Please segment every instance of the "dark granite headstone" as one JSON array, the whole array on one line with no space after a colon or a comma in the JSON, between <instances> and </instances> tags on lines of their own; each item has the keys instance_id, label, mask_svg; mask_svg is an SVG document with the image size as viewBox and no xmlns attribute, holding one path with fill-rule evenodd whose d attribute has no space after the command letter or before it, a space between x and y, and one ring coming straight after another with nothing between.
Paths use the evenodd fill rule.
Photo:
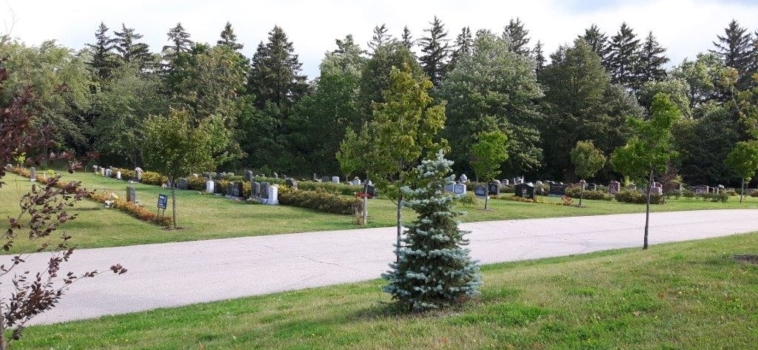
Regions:
<instances>
[{"instance_id":1,"label":"dark granite headstone","mask_svg":"<svg viewBox=\"0 0 758 350\"><path fill-rule=\"evenodd\" d=\"M291 178L287 178L285 182L288 187L293 188L297 188L298 184L297 181Z\"/></svg>"},{"instance_id":2,"label":"dark granite headstone","mask_svg":"<svg viewBox=\"0 0 758 350\"><path fill-rule=\"evenodd\" d=\"M254 197L260 197L261 195L261 183L259 182L254 182L252 186L252 193Z\"/></svg>"},{"instance_id":3,"label":"dark granite headstone","mask_svg":"<svg viewBox=\"0 0 758 350\"><path fill-rule=\"evenodd\" d=\"M565 190L566 186L562 184L558 184L551 181L550 184L550 188L548 194L551 197L561 197L565 195Z\"/></svg>"},{"instance_id":4,"label":"dark granite headstone","mask_svg":"<svg viewBox=\"0 0 758 350\"><path fill-rule=\"evenodd\" d=\"M264 199L268 199L269 190L270 184L269 182L262 182L260 186L260 198Z\"/></svg>"},{"instance_id":5,"label":"dark granite headstone","mask_svg":"<svg viewBox=\"0 0 758 350\"><path fill-rule=\"evenodd\" d=\"M499 195L500 193L500 184L497 182L490 182L488 185L488 191L490 195Z\"/></svg>"},{"instance_id":6,"label":"dark granite headstone","mask_svg":"<svg viewBox=\"0 0 758 350\"><path fill-rule=\"evenodd\" d=\"M242 182L236 182L232 183L231 192L232 190L231 195L233 197L242 197Z\"/></svg>"},{"instance_id":7,"label":"dark granite headstone","mask_svg":"<svg viewBox=\"0 0 758 350\"><path fill-rule=\"evenodd\" d=\"M177 188L180 190L187 190L188 188L188 180L185 178L180 178L177 183Z\"/></svg>"},{"instance_id":8,"label":"dark granite headstone","mask_svg":"<svg viewBox=\"0 0 758 350\"><path fill-rule=\"evenodd\" d=\"M248 169L245 173L245 177L246 181L251 182L252 184L253 180L253 172L249 170Z\"/></svg>"},{"instance_id":9,"label":"dark granite headstone","mask_svg":"<svg viewBox=\"0 0 758 350\"><path fill-rule=\"evenodd\" d=\"M375 186L371 185L367 185L366 188L366 193L371 197L377 196L376 195L376 191Z\"/></svg>"},{"instance_id":10,"label":"dark granite headstone","mask_svg":"<svg viewBox=\"0 0 758 350\"><path fill-rule=\"evenodd\" d=\"M476 196L481 197L482 197L486 196L486 192L487 188L485 186L481 185L477 185L474 191Z\"/></svg>"},{"instance_id":11,"label":"dark granite headstone","mask_svg":"<svg viewBox=\"0 0 758 350\"><path fill-rule=\"evenodd\" d=\"M521 183L515 186L515 195L518 197L534 199L535 197L535 190L534 186L530 184Z\"/></svg>"}]
</instances>

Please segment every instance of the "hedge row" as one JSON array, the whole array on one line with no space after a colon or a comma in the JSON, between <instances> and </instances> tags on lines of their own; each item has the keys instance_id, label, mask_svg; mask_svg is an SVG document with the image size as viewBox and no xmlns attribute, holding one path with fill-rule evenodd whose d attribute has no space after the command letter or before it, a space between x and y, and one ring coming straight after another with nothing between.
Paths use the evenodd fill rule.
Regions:
<instances>
[{"instance_id":1,"label":"hedge row","mask_svg":"<svg viewBox=\"0 0 758 350\"><path fill-rule=\"evenodd\" d=\"M609 201L613 200L614 196L608 193L603 192L598 190L594 191L585 190L583 194L583 199L594 200L602 200ZM565 195L576 199L580 198L581 194L581 187L567 187L565 190Z\"/></svg>"},{"instance_id":2,"label":"hedge row","mask_svg":"<svg viewBox=\"0 0 758 350\"><path fill-rule=\"evenodd\" d=\"M623 190L623 191L617 193L615 196L616 201L625 203L644 204L647 202L647 197L644 192ZM664 204L665 196L663 195L659 195L651 194L650 199L650 204Z\"/></svg>"},{"instance_id":3,"label":"hedge row","mask_svg":"<svg viewBox=\"0 0 758 350\"><path fill-rule=\"evenodd\" d=\"M112 200L114 203L113 207L129 214L141 220L154 223L163 226L170 226L172 222L172 218L168 216L159 216L154 212L138 204L127 201L123 199L111 199L109 195L105 193L90 192L85 197L98 202L103 203L109 200ZM13 168L12 172L28 178L30 174L29 170L22 168ZM58 188L65 188L70 183L63 181L58 181L55 186ZM46 181L44 177L38 174L36 177L37 182L43 183Z\"/></svg>"},{"instance_id":4,"label":"hedge row","mask_svg":"<svg viewBox=\"0 0 758 350\"><path fill-rule=\"evenodd\" d=\"M362 200L355 198L348 198L321 190L313 191L306 191L294 189L284 186L279 186L278 198L279 204L312 209L324 212L337 214L352 215L362 211Z\"/></svg>"}]
</instances>

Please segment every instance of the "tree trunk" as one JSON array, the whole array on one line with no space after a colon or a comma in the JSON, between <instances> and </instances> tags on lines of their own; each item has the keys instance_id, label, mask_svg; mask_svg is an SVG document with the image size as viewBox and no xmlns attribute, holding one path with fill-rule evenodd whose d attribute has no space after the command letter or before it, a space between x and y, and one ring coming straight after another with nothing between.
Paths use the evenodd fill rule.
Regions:
<instances>
[{"instance_id":1,"label":"tree trunk","mask_svg":"<svg viewBox=\"0 0 758 350\"><path fill-rule=\"evenodd\" d=\"M580 209L582 206L582 202L583 198L584 186L586 185L582 184L581 183L580 196L580 200L579 205Z\"/></svg>"},{"instance_id":2,"label":"tree trunk","mask_svg":"<svg viewBox=\"0 0 758 350\"><path fill-rule=\"evenodd\" d=\"M175 186L173 178L170 178L171 191L172 199L172 205L173 221L173 225L174 229L177 229L176 207Z\"/></svg>"},{"instance_id":3,"label":"tree trunk","mask_svg":"<svg viewBox=\"0 0 758 350\"><path fill-rule=\"evenodd\" d=\"M399 250L401 245L401 236L402 230L401 225L401 221L402 213L401 215L402 203L402 197L403 199L402 193L399 193L397 203L397 236L396 245L397 243L396 252L396 262L399 263L400 254Z\"/></svg>"},{"instance_id":4,"label":"tree trunk","mask_svg":"<svg viewBox=\"0 0 758 350\"><path fill-rule=\"evenodd\" d=\"M644 232L644 237L643 250L647 249L648 247L649 220L650 206L651 191L653 179L653 169L651 169L649 173L649 179L647 187L646 213L646 218Z\"/></svg>"},{"instance_id":5,"label":"tree trunk","mask_svg":"<svg viewBox=\"0 0 758 350\"><path fill-rule=\"evenodd\" d=\"M485 211L488 210L488 206L489 192L489 186L485 186L485 205L484 209Z\"/></svg>"},{"instance_id":6,"label":"tree trunk","mask_svg":"<svg viewBox=\"0 0 758 350\"><path fill-rule=\"evenodd\" d=\"M743 203L743 197L745 189L744 190L745 184L745 179L743 176L741 183L740 199L740 203Z\"/></svg>"}]
</instances>

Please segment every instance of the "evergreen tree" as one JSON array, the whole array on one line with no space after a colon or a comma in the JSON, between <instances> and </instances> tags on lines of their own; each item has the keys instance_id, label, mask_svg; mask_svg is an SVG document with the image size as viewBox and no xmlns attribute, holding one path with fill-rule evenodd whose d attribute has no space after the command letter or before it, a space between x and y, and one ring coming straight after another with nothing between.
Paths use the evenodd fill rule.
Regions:
<instances>
[{"instance_id":1,"label":"evergreen tree","mask_svg":"<svg viewBox=\"0 0 758 350\"><path fill-rule=\"evenodd\" d=\"M261 41L253 57L248 88L255 97L257 107L262 109L266 102L274 103L282 112L287 113L292 107L307 91L306 77L300 73L302 64L298 61L298 55L294 54L294 47L280 27L276 26L269 33L268 42L264 45Z\"/></svg>"},{"instance_id":2,"label":"evergreen tree","mask_svg":"<svg viewBox=\"0 0 758 350\"><path fill-rule=\"evenodd\" d=\"M611 38L610 48L610 52L608 60L609 70L613 82L635 90L639 89L640 85L635 74L639 61L639 40L631 28L624 22L621 26L618 33Z\"/></svg>"},{"instance_id":3,"label":"evergreen tree","mask_svg":"<svg viewBox=\"0 0 758 350\"><path fill-rule=\"evenodd\" d=\"M666 51L656 40L651 30L640 50L640 60L637 75L637 79L641 85L642 84L652 81L662 81L667 75L664 65L670 61L665 55Z\"/></svg>"},{"instance_id":4,"label":"evergreen tree","mask_svg":"<svg viewBox=\"0 0 758 350\"><path fill-rule=\"evenodd\" d=\"M384 102L383 91L390 87L390 73L393 67L403 67L407 65L411 67L413 72L414 77L421 77L423 73L422 69L415 57L401 42L392 42L379 48L366 63L361 74L359 100L362 115L367 119L356 123L360 126L371 117L372 113L373 103L380 103Z\"/></svg>"},{"instance_id":5,"label":"evergreen tree","mask_svg":"<svg viewBox=\"0 0 758 350\"><path fill-rule=\"evenodd\" d=\"M518 17L514 20L515 19L510 19L509 24L505 28L503 36L511 41L511 50L516 53L523 55L528 55L530 52L528 45L530 38L528 37L529 31L525 29L523 24Z\"/></svg>"},{"instance_id":6,"label":"evergreen tree","mask_svg":"<svg viewBox=\"0 0 758 350\"><path fill-rule=\"evenodd\" d=\"M227 22L223 30L220 34L220 38L222 38L217 41L217 45L225 46L235 51L239 51L243 49L244 45L237 42L237 37L230 22Z\"/></svg>"},{"instance_id":7,"label":"evergreen tree","mask_svg":"<svg viewBox=\"0 0 758 350\"><path fill-rule=\"evenodd\" d=\"M448 66L448 71L454 70L455 65L462 57L471 55L473 44L473 39L470 27L467 26L463 28L461 32L457 37L455 43L455 48L452 53L450 62Z\"/></svg>"},{"instance_id":8,"label":"evergreen tree","mask_svg":"<svg viewBox=\"0 0 758 350\"><path fill-rule=\"evenodd\" d=\"M534 58L537 64L536 69L536 73L539 75L541 71L545 66L546 59L545 59L543 51L543 46L541 42L542 41L538 41L535 46L533 53Z\"/></svg>"},{"instance_id":9,"label":"evergreen tree","mask_svg":"<svg viewBox=\"0 0 758 350\"><path fill-rule=\"evenodd\" d=\"M439 86L443 79L447 69L447 65L449 58L448 39L446 39L448 33L445 29L443 23L435 16L431 23L432 27L424 30L430 35L421 38L421 50L424 54L419 59L425 74L429 77L435 87Z\"/></svg>"},{"instance_id":10,"label":"evergreen tree","mask_svg":"<svg viewBox=\"0 0 758 350\"><path fill-rule=\"evenodd\" d=\"M372 55L381 47L392 41L392 36L388 33L388 29L385 24L375 26L373 33L372 40L368 43L368 47L372 50Z\"/></svg>"},{"instance_id":11,"label":"evergreen tree","mask_svg":"<svg viewBox=\"0 0 758 350\"><path fill-rule=\"evenodd\" d=\"M469 256L470 250L462 247L469 243L464 237L469 232L461 231L455 218L459 213L453 210L454 198L443 190L446 185L453 182L454 175L450 176L452 162L445 159L441 150L435 160L424 160L416 172L422 175L417 189L412 190L406 187L402 190L410 200L405 201L405 206L412 208L418 215L417 219L407 226L408 230L401 247L397 247L398 262L390 264L391 270L381 276L389 283L382 289L402 306L412 311L421 311L436 309L455 304L478 294L481 278L478 265Z\"/></svg>"},{"instance_id":12,"label":"evergreen tree","mask_svg":"<svg viewBox=\"0 0 758 350\"><path fill-rule=\"evenodd\" d=\"M101 81L106 80L110 77L115 66L112 50L114 49L115 40L111 38L107 33L109 29L102 21L95 34L96 40L96 44L86 44L92 51L92 60L88 64L93 70L95 74Z\"/></svg>"},{"instance_id":13,"label":"evergreen tree","mask_svg":"<svg viewBox=\"0 0 758 350\"><path fill-rule=\"evenodd\" d=\"M412 49L415 44L415 42L409 29L407 26L405 26L402 33L401 38L403 45L408 49L412 51Z\"/></svg>"},{"instance_id":14,"label":"evergreen tree","mask_svg":"<svg viewBox=\"0 0 758 350\"><path fill-rule=\"evenodd\" d=\"M189 52L193 43L190 39L190 34L186 32L181 23L177 23L177 25L173 28L171 28L167 34L169 43L170 41L172 45L167 45L163 47L162 51L165 57L171 60L175 59L175 57L181 53Z\"/></svg>"},{"instance_id":15,"label":"evergreen tree","mask_svg":"<svg viewBox=\"0 0 758 350\"><path fill-rule=\"evenodd\" d=\"M606 70L610 70L607 62L609 53L609 47L608 43L607 36L604 32L601 32L598 26L593 23L590 28L586 29L584 36L580 36L600 58L602 63L606 69Z\"/></svg>"},{"instance_id":16,"label":"evergreen tree","mask_svg":"<svg viewBox=\"0 0 758 350\"><path fill-rule=\"evenodd\" d=\"M144 43L138 42L138 40L142 39L143 35L135 33L135 29L126 27L125 24L122 24L122 31L118 32L114 31L115 39L115 49L120 55L123 62L129 64L135 64L142 69L148 68L154 60L149 50L149 46Z\"/></svg>"},{"instance_id":17,"label":"evergreen tree","mask_svg":"<svg viewBox=\"0 0 758 350\"><path fill-rule=\"evenodd\" d=\"M751 61L754 51L751 33L748 32L746 28L740 27L736 20L732 20L726 28L724 36L717 36L718 40L713 42L716 49L710 51L719 55L727 66L736 69L739 75L737 87L739 90L743 90L751 84L753 70L751 66Z\"/></svg>"}]
</instances>

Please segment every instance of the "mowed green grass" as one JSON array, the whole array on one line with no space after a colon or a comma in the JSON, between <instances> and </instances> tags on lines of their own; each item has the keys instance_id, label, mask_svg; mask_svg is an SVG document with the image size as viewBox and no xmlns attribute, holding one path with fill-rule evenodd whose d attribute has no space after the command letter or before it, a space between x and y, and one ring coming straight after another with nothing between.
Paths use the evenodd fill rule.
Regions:
<instances>
[{"instance_id":1,"label":"mowed green grass","mask_svg":"<svg viewBox=\"0 0 758 350\"><path fill-rule=\"evenodd\" d=\"M73 243L82 248L89 248L250 236L316 231L363 228L354 224L351 216L321 213L313 210L283 206L252 205L242 201L233 201L220 196L202 195L197 191L177 191L177 206L179 230L167 230L138 220L115 209L103 209L101 204L85 201L71 211L80 214L78 219L61 228L74 237ZM490 200L490 210L482 211L484 203L482 199L476 207L459 206L459 210L466 213L458 219L465 222L610 214L645 212L645 205L620 203L613 201L584 201L585 208L568 207L559 205L526 203L504 200ZM747 197L744 203L740 204L737 197L733 197L726 203L716 203L693 199L670 200L667 204L650 206L652 211L677 211L686 210L751 208L758 209L758 198ZM18 214L18 199L30 186L28 180L10 173L4 180L9 184L0 190L0 217ZM84 187L90 190L114 192L122 198L126 195L127 182L96 176L90 173L77 173L72 175L64 173L64 180L82 181ZM371 199L369 203L369 223L365 228L395 226L395 205L387 199ZM159 194L170 194L169 190L154 186L139 184L130 184L136 187L138 199L147 207L157 211L157 199ZM403 209L403 222L409 222L416 216L410 209ZM29 251L33 246L19 239L18 251ZM542 198L546 202L559 203L561 198ZM166 214L171 216L171 199Z\"/></svg>"},{"instance_id":2,"label":"mowed green grass","mask_svg":"<svg viewBox=\"0 0 758 350\"><path fill-rule=\"evenodd\" d=\"M17 346L26 349L446 349L752 349L758 341L758 266L733 260L733 254L758 253L758 233L706 240L653 246L647 251L636 249L610 251L578 256L493 265L484 268L482 296L462 307L421 315L400 315L388 306L389 296L379 290L383 284L380 280L189 306L54 325L31 327Z\"/></svg>"}]
</instances>

